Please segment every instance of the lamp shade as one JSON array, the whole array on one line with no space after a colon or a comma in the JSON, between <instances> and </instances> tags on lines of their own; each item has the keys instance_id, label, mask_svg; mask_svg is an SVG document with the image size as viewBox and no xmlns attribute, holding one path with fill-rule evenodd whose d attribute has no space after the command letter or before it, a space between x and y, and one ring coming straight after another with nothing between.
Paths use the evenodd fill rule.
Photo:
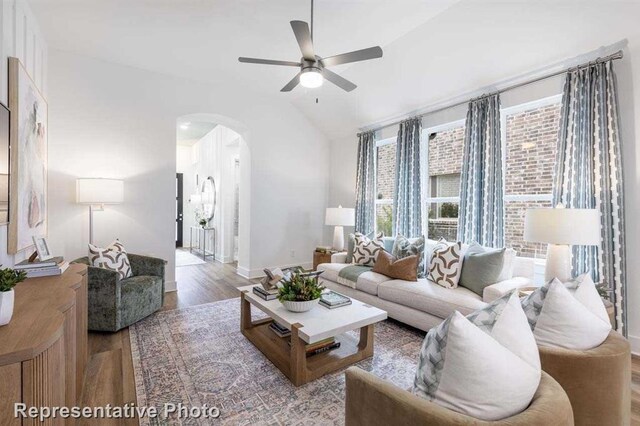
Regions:
<instances>
[{"instance_id":1,"label":"lamp shade","mask_svg":"<svg viewBox=\"0 0 640 426\"><path fill-rule=\"evenodd\" d=\"M326 208L325 223L326 225L337 226L355 226L355 209L351 208L342 208L341 206L337 208Z\"/></svg>"},{"instance_id":2,"label":"lamp shade","mask_svg":"<svg viewBox=\"0 0 640 426\"><path fill-rule=\"evenodd\" d=\"M598 210L592 209L548 208L540 208L536 209L528 209L525 214L524 241L564 245L599 245L601 240L600 229L600 215Z\"/></svg>"},{"instance_id":3,"label":"lamp shade","mask_svg":"<svg viewBox=\"0 0 640 426\"><path fill-rule=\"evenodd\" d=\"M82 204L118 204L123 202L124 198L124 181L116 179L94 178L78 178L76 181L76 202Z\"/></svg>"}]
</instances>

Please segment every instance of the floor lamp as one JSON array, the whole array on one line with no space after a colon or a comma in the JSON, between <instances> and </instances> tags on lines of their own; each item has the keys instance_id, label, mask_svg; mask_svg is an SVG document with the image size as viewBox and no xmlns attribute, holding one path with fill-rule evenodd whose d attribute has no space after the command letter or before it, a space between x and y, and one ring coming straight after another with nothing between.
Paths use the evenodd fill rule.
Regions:
<instances>
[{"instance_id":1,"label":"floor lamp","mask_svg":"<svg viewBox=\"0 0 640 426\"><path fill-rule=\"evenodd\" d=\"M76 181L76 203L89 205L89 242L93 245L93 215L94 211L104 211L104 204L119 204L123 202L124 198L124 181L116 179L94 178L78 178Z\"/></svg>"},{"instance_id":2,"label":"floor lamp","mask_svg":"<svg viewBox=\"0 0 640 426\"><path fill-rule=\"evenodd\" d=\"M554 278L558 278L562 283L572 279L571 245L600 245L600 215L597 209L580 209L564 208L561 204L557 208L544 208L528 209L525 214L524 240L529 242L548 243L548 248L545 269L545 283Z\"/></svg>"}]
</instances>

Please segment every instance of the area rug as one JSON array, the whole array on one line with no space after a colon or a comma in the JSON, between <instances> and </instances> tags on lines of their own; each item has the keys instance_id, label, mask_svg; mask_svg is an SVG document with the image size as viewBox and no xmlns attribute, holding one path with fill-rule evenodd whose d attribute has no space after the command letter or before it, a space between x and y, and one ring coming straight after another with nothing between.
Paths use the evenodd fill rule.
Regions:
<instances>
[{"instance_id":1,"label":"area rug","mask_svg":"<svg viewBox=\"0 0 640 426\"><path fill-rule=\"evenodd\" d=\"M194 255L188 251L182 250L176 250L176 267L195 265L205 264L206 262L201 258Z\"/></svg>"},{"instance_id":2,"label":"area rug","mask_svg":"<svg viewBox=\"0 0 640 426\"><path fill-rule=\"evenodd\" d=\"M141 419L140 425L190 425L340 425L344 423L345 379L343 370L333 373L297 388L257 349L240 332L240 299L236 298L187 308L159 312L130 327L130 333L138 406L155 406L161 409L165 403L182 404L186 406L214 406L220 409L220 417L216 419ZM362 361L356 365L404 389L411 387L424 334L390 321L385 321L375 325L374 357Z\"/></svg>"}]
</instances>

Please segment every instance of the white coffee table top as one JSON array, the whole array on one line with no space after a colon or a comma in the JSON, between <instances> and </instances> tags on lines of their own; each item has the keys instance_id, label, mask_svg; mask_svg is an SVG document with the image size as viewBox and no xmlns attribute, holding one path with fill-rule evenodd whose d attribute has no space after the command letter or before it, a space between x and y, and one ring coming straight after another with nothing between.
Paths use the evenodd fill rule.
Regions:
<instances>
[{"instance_id":1,"label":"white coffee table top","mask_svg":"<svg viewBox=\"0 0 640 426\"><path fill-rule=\"evenodd\" d=\"M299 323L303 325L299 330L299 337L309 344L353 330L387 319L387 312L351 298L353 304L333 309L329 309L319 305L307 312L297 313L289 311L276 299L267 301L254 294L252 289L254 285L239 287L240 292L246 291L245 299L282 325L290 329L292 324Z\"/></svg>"}]
</instances>

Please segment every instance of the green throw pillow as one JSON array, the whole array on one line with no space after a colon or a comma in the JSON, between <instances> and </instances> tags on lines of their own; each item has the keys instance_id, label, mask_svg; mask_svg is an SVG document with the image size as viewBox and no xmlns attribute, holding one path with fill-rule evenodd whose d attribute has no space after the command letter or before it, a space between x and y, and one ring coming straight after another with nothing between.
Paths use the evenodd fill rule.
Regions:
<instances>
[{"instance_id":1,"label":"green throw pillow","mask_svg":"<svg viewBox=\"0 0 640 426\"><path fill-rule=\"evenodd\" d=\"M415 254L419 259L417 271L417 278L425 278L425 237L423 236L413 239L409 239L401 235L398 235L395 240L392 251L392 255L397 259L401 259Z\"/></svg>"},{"instance_id":2,"label":"green throw pillow","mask_svg":"<svg viewBox=\"0 0 640 426\"><path fill-rule=\"evenodd\" d=\"M486 249L476 243L472 243L465 254L462 269L459 285L464 287L472 291L482 297L484 288L497 282L503 267L506 249Z\"/></svg>"}]
</instances>

